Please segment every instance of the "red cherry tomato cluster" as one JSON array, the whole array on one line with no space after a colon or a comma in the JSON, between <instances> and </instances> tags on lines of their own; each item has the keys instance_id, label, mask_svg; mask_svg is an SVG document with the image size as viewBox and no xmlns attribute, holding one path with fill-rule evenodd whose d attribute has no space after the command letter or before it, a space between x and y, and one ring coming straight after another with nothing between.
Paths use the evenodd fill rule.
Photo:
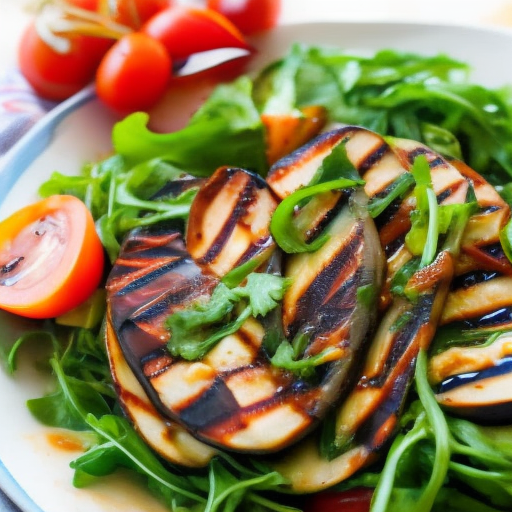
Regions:
<instances>
[{"instance_id":1,"label":"red cherry tomato cluster","mask_svg":"<svg viewBox=\"0 0 512 512\"><path fill-rule=\"evenodd\" d=\"M67 98L95 79L98 96L109 106L119 112L126 113L137 110L148 110L164 93L173 75L173 66L195 53L213 49L230 47L251 49L244 35L271 28L277 23L280 2L276 0L205 1L203 7L189 7L178 4L178 0L119 0L107 2L100 0L53 0L46 3L39 17L27 27L19 46L19 66L23 74L38 94L46 99L59 100ZM236 72L242 71L247 58L236 60ZM234 71L232 66L213 70L211 75L220 78L219 70Z\"/></svg>"}]
</instances>

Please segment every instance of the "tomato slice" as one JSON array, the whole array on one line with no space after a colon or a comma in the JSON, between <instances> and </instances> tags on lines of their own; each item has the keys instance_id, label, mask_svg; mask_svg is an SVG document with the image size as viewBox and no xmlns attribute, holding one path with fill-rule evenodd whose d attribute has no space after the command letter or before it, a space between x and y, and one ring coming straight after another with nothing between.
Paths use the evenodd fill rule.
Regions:
<instances>
[{"instance_id":1,"label":"tomato slice","mask_svg":"<svg viewBox=\"0 0 512 512\"><path fill-rule=\"evenodd\" d=\"M97 288L103 276L104 254L101 242L96 232L93 218L85 204L74 196L52 196L21 209L0 223L0 308L22 316L33 318L51 318L69 311L85 301Z\"/></svg>"},{"instance_id":2,"label":"tomato slice","mask_svg":"<svg viewBox=\"0 0 512 512\"><path fill-rule=\"evenodd\" d=\"M212 49L232 47L241 48L250 48L240 31L224 16L210 9L201 9L183 6L176 6L161 11L150 19L141 29L142 32L159 41L165 46L173 61L185 59L192 54Z\"/></svg>"}]
</instances>

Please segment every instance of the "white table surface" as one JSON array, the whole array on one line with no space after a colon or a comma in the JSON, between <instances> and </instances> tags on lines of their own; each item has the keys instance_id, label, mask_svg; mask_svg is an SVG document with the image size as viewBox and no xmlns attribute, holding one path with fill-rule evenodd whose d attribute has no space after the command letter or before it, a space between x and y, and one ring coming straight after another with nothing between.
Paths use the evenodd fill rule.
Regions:
<instances>
[{"instance_id":1,"label":"white table surface","mask_svg":"<svg viewBox=\"0 0 512 512\"><path fill-rule=\"evenodd\" d=\"M359 0L352 2L345 0L282 0L282 10L281 23L307 21L372 21L377 20L414 21L467 24L507 25L512 27L512 0ZM11 66L16 65L16 49L19 38L30 17L27 7L31 0L0 0L0 75ZM200 0L180 0L189 3L196 3Z\"/></svg>"}]
</instances>

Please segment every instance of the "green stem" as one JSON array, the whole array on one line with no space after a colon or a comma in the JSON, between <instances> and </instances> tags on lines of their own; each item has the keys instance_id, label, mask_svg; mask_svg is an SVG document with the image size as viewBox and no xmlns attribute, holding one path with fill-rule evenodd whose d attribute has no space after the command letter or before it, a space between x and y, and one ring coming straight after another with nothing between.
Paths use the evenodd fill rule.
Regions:
<instances>
[{"instance_id":1,"label":"green stem","mask_svg":"<svg viewBox=\"0 0 512 512\"><path fill-rule=\"evenodd\" d=\"M427 356L426 351L422 349L418 355L415 377L417 390L420 399L425 409L435 440L435 455L432 473L428 483L421 496L417 504L416 512L430 511L437 495L443 484L447 474L449 466L451 453L450 446L450 441L451 435L445 417L438 404L427 380Z\"/></svg>"},{"instance_id":2,"label":"green stem","mask_svg":"<svg viewBox=\"0 0 512 512\"><path fill-rule=\"evenodd\" d=\"M428 265L433 261L437 251L437 245L439 233L439 217L437 200L436 195L433 189L429 187L426 191L428 201L429 213L429 218L427 236L421 260L420 266L424 267Z\"/></svg>"},{"instance_id":3,"label":"green stem","mask_svg":"<svg viewBox=\"0 0 512 512\"><path fill-rule=\"evenodd\" d=\"M427 437L427 432L425 428L421 426L420 428L412 428L407 434L398 436L393 443L390 449L379 481L373 495L370 512L386 512L392 492L397 466L401 458L410 447ZM416 423L419 424L420 417Z\"/></svg>"}]
</instances>

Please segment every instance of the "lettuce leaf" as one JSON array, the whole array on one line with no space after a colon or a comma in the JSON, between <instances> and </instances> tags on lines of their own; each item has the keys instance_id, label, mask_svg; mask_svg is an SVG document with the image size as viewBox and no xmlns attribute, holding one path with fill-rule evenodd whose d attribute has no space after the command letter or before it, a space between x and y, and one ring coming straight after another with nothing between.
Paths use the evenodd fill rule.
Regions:
<instances>
[{"instance_id":1,"label":"lettuce leaf","mask_svg":"<svg viewBox=\"0 0 512 512\"><path fill-rule=\"evenodd\" d=\"M115 125L113 132L113 143L115 151L124 158L129 166L158 157L182 170L197 176L207 176L213 173L217 167L225 165L249 169L264 175L267 169L265 154L264 129L258 112L252 99L252 82L248 77L242 77L231 84L219 86L192 118L190 122L184 129L168 134L155 133L147 129L148 115L140 112L131 115Z\"/></svg>"}]
</instances>

